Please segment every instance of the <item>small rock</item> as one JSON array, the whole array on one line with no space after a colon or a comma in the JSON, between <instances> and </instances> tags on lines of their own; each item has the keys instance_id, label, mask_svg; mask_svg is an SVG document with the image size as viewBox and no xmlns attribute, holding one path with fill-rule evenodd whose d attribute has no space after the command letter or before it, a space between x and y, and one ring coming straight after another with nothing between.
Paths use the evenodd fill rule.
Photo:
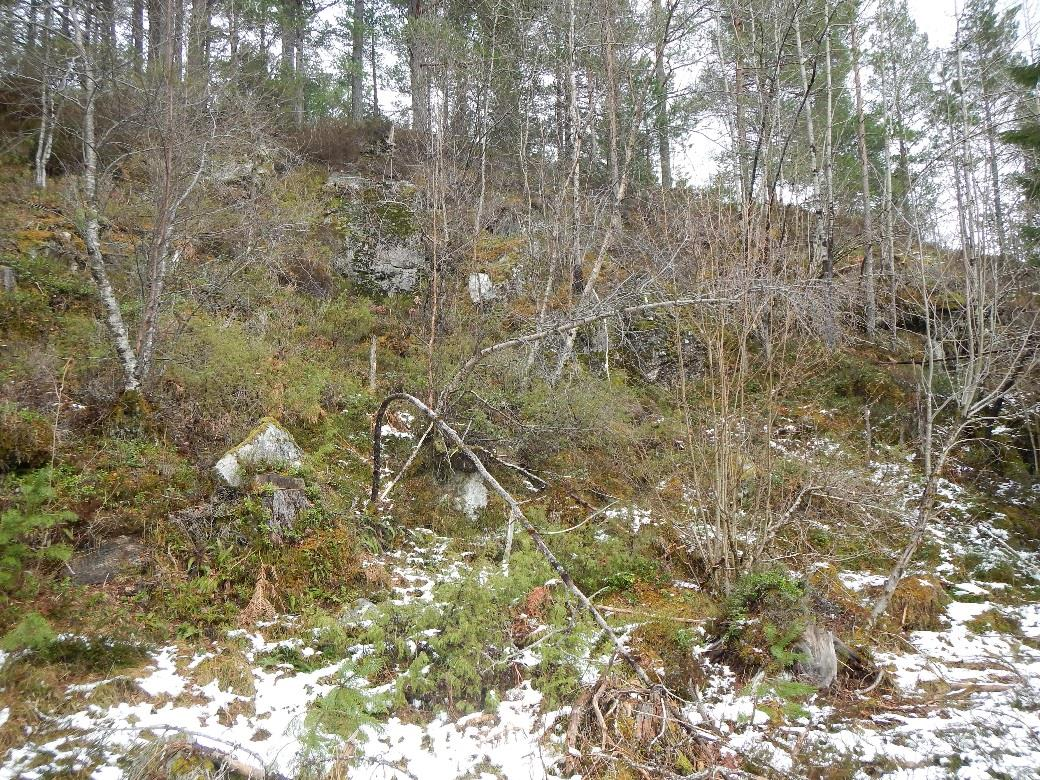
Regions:
<instances>
[{"instance_id":1,"label":"small rock","mask_svg":"<svg viewBox=\"0 0 1040 780\"><path fill-rule=\"evenodd\" d=\"M217 474L226 484L236 488L242 487L243 474L246 469L256 469L295 468L302 464L303 453L290 434L271 418L264 418L256 429L240 444L225 454L214 467Z\"/></svg>"},{"instance_id":2,"label":"small rock","mask_svg":"<svg viewBox=\"0 0 1040 780\"><path fill-rule=\"evenodd\" d=\"M226 185L241 183L250 180L258 167L252 161L233 161L214 168L210 175L212 180L217 184Z\"/></svg>"},{"instance_id":3,"label":"small rock","mask_svg":"<svg viewBox=\"0 0 1040 780\"><path fill-rule=\"evenodd\" d=\"M76 555L72 559L69 564L72 571L71 579L78 584L91 585L104 583L119 576L140 568L147 562L147 548L137 540L128 536L119 536L103 543L100 547L93 551Z\"/></svg>"},{"instance_id":4,"label":"small rock","mask_svg":"<svg viewBox=\"0 0 1040 780\"><path fill-rule=\"evenodd\" d=\"M454 503L457 508L471 520L475 520L483 509L487 507L489 499L489 495L486 484L480 474L474 471L466 474L459 473L453 480L455 484L455 496Z\"/></svg>"},{"instance_id":5,"label":"small rock","mask_svg":"<svg viewBox=\"0 0 1040 780\"><path fill-rule=\"evenodd\" d=\"M326 180L324 187L327 191L345 193L354 195L360 194L373 187L373 182L363 177L339 172L332 172Z\"/></svg>"},{"instance_id":6,"label":"small rock","mask_svg":"<svg viewBox=\"0 0 1040 780\"><path fill-rule=\"evenodd\" d=\"M472 302L479 305L494 300L498 297L493 282L488 274L480 272L481 273L470 273L468 279L468 291Z\"/></svg>"},{"instance_id":7,"label":"small rock","mask_svg":"<svg viewBox=\"0 0 1040 780\"><path fill-rule=\"evenodd\" d=\"M16 275L13 269L7 266L0 266L0 288L6 293L13 292L17 287L17 282Z\"/></svg>"}]
</instances>

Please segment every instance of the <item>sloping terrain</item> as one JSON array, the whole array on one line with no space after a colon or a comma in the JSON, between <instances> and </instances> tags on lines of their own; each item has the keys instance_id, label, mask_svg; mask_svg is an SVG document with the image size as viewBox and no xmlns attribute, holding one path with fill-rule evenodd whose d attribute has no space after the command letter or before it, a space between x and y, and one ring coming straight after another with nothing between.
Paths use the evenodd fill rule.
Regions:
<instances>
[{"instance_id":1,"label":"sloping terrain","mask_svg":"<svg viewBox=\"0 0 1040 780\"><path fill-rule=\"evenodd\" d=\"M522 780L563 777L571 702L556 701L559 672L592 683L617 662L586 619L569 606L566 593L527 552L520 553L511 578L482 558L482 545L415 527L402 535L393 549L365 563L387 587L372 600L360 598L332 619L283 615L205 642L177 643L147 650L147 657L117 674L68 684L4 758L0 778L133 777L165 753L182 755L180 768L239 770L258 776L321 776L337 767L350 778L504 778ZM938 589L935 603L916 619L934 624L928 629L882 634L885 648L874 655L881 675L865 684L822 695L784 687L759 675L747 679L706 656L711 619L682 619L683 651L661 663L699 671L700 681L682 715L715 735L716 772L787 777L1038 777L1040 742L1040 554L1022 549L977 506L972 492L947 482L942 492L941 521L932 531L935 563L919 562L910 576L923 590ZM650 663L653 651L640 642L640 630L659 618L654 611L689 604L695 583L657 581L653 591L614 588L601 601L625 641ZM637 505L615 507L592 521L585 544L631 543L654 533L661 520ZM847 599L865 603L884 581L884 574L820 561L813 568L840 582ZM494 648L478 630L462 637L478 614L490 605L510 613L512 643ZM886 490L912 498L918 487L908 467L874 462L872 478ZM599 745L581 745L590 766L619 764L624 738L620 732ZM484 704L467 715L452 701L452 685L461 699ZM473 695L472 681L498 679L498 689ZM15 653L4 656L6 674L27 661ZM685 758L691 773L699 759L693 753ZM908 602L901 620L921 605ZM677 670L658 668L665 679Z\"/></svg>"}]
</instances>

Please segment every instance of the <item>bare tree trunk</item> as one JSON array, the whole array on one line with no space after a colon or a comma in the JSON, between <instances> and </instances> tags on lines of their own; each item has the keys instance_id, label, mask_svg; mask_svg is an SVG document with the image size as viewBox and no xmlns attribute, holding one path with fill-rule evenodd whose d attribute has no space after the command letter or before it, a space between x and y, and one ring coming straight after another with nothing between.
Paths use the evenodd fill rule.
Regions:
<instances>
[{"instance_id":1,"label":"bare tree trunk","mask_svg":"<svg viewBox=\"0 0 1040 780\"><path fill-rule=\"evenodd\" d=\"M806 70L802 46L800 19L796 13L795 20L795 36L801 80L806 104L805 119L808 147L810 155L811 172L814 183L814 205L813 209L814 225L811 252L814 267L822 268L825 284L832 283L833 271L829 266L826 244L825 209L825 193L824 178L819 159L812 108L810 97L811 87ZM826 315L828 324L825 328L825 340L829 347L833 347L835 342L833 318L829 315L832 310L831 302L827 300Z\"/></svg>"},{"instance_id":2,"label":"bare tree trunk","mask_svg":"<svg viewBox=\"0 0 1040 780\"><path fill-rule=\"evenodd\" d=\"M893 181L893 170L891 149L892 137L892 117L890 96L887 92L886 87L895 85L887 85L883 70L882 86L884 106L884 171L883 204L885 238L883 263L888 280L887 321L892 347L896 346L897 313L896 302L895 224Z\"/></svg>"},{"instance_id":3,"label":"bare tree trunk","mask_svg":"<svg viewBox=\"0 0 1040 780\"><path fill-rule=\"evenodd\" d=\"M187 68L188 72L192 77L201 81L208 81L209 64L207 55L211 21L211 13L210 0L192 0L188 47Z\"/></svg>"},{"instance_id":4,"label":"bare tree trunk","mask_svg":"<svg viewBox=\"0 0 1040 780\"><path fill-rule=\"evenodd\" d=\"M668 42L671 17L671 9L666 15L662 6L662 0L654 0L654 15L657 22L657 35L655 45L655 85L657 94L656 111L656 131L658 138L658 152L660 168L661 188L667 190L672 188L672 171L669 128L668 77L666 65L666 47Z\"/></svg>"},{"instance_id":5,"label":"bare tree trunk","mask_svg":"<svg viewBox=\"0 0 1040 780\"><path fill-rule=\"evenodd\" d=\"M375 25L373 25L371 30L370 39L370 56L372 87L372 98L373 116L380 117L381 113L379 102L378 87L377 54Z\"/></svg>"},{"instance_id":6,"label":"bare tree trunk","mask_svg":"<svg viewBox=\"0 0 1040 780\"><path fill-rule=\"evenodd\" d=\"M100 240L100 217L97 176L96 122L97 82L91 58L81 24L73 22L74 41L80 57L84 89L82 105L83 179L84 207L82 221L82 237L87 248L89 269L97 287L105 315L105 321L123 371L123 388L125 392L139 391L140 386L136 353L130 343L127 327L106 270Z\"/></svg>"},{"instance_id":7,"label":"bare tree trunk","mask_svg":"<svg viewBox=\"0 0 1040 780\"><path fill-rule=\"evenodd\" d=\"M833 142L834 110L832 72L831 29L828 29L825 39L826 116L824 151L824 180L826 196L825 201L825 234L826 250L825 261L826 267L833 277L834 239L835 205L833 174L834 147Z\"/></svg>"},{"instance_id":8,"label":"bare tree trunk","mask_svg":"<svg viewBox=\"0 0 1040 780\"><path fill-rule=\"evenodd\" d=\"M618 114L618 90L613 36L614 32L613 8L608 7L604 11L604 44L606 115L608 124L607 153L612 187L616 188L619 181Z\"/></svg>"},{"instance_id":9,"label":"bare tree trunk","mask_svg":"<svg viewBox=\"0 0 1040 780\"><path fill-rule=\"evenodd\" d=\"M50 29L52 18L52 6L48 2L44 8L43 25L39 43L42 49L41 88L41 115L34 160L34 182L37 187L43 189L47 187L47 167L51 154L56 121L55 102L53 90L50 58L51 52L51 42Z\"/></svg>"},{"instance_id":10,"label":"bare tree trunk","mask_svg":"<svg viewBox=\"0 0 1040 780\"><path fill-rule=\"evenodd\" d=\"M174 51L176 39L176 10L179 0L160 0L161 8L161 35L159 43L159 65L164 79L168 80L173 77L175 61Z\"/></svg>"},{"instance_id":11,"label":"bare tree trunk","mask_svg":"<svg viewBox=\"0 0 1040 780\"><path fill-rule=\"evenodd\" d=\"M281 15L279 20L280 30L280 66L283 75L288 78L295 74L295 62L296 42L295 37L297 29L294 0L285 0L281 5Z\"/></svg>"},{"instance_id":12,"label":"bare tree trunk","mask_svg":"<svg viewBox=\"0 0 1040 780\"><path fill-rule=\"evenodd\" d=\"M158 66L160 59L160 47L163 36L162 8L161 0L147 0L148 22L148 63L149 71L154 71Z\"/></svg>"},{"instance_id":13,"label":"bare tree trunk","mask_svg":"<svg viewBox=\"0 0 1040 780\"><path fill-rule=\"evenodd\" d=\"M239 47L240 33L239 29L240 21L239 9L236 0L227 0L226 9L228 20L228 41L230 62L233 71L237 71L239 58Z\"/></svg>"},{"instance_id":14,"label":"bare tree trunk","mask_svg":"<svg viewBox=\"0 0 1040 780\"><path fill-rule=\"evenodd\" d=\"M360 121L362 114L364 66L364 41L365 11L364 0L353 0L352 30L351 73L350 77L351 95L351 119L356 122Z\"/></svg>"},{"instance_id":15,"label":"bare tree trunk","mask_svg":"<svg viewBox=\"0 0 1040 780\"><path fill-rule=\"evenodd\" d=\"M999 253L1001 260L1007 259L1007 239L999 163L997 154L996 139L997 132L993 121L992 108L990 96L986 93L985 74L980 79L982 91L982 101L986 126L985 130L988 148L988 160L994 204L994 216Z\"/></svg>"},{"instance_id":16,"label":"bare tree trunk","mask_svg":"<svg viewBox=\"0 0 1040 780\"><path fill-rule=\"evenodd\" d=\"M133 53L133 64L134 72L139 75L143 72L144 54L144 0L132 0L131 23L131 32Z\"/></svg>"},{"instance_id":17,"label":"bare tree trunk","mask_svg":"<svg viewBox=\"0 0 1040 780\"><path fill-rule=\"evenodd\" d=\"M307 29L301 2L299 6L299 19L295 39L296 46L295 57L295 67L296 83L294 93L294 102L293 107L295 120L297 127L303 127L306 116L306 87L307 77L306 45Z\"/></svg>"},{"instance_id":18,"label":"bare tree trunk","mask_svg":"<svg viewBox=\"0 0 1040 780\"><path fill-rule=\"evenodd\" d=\"M368 380L370 392L375 392L377 385L377 360L378 338L377 334L372 334L370 338L369 359L369 373Z\"/></svg>"},{"instance_id":19,"label":"bare tree trunk","mask_svg":"<svg viewBox=\"0 0 1040 780\"><path fill-rule=\"evenodd\" d=\"M860 55L858 23L854 22L851 26L853 67L858 141L861 170L861 184L863 204L864 257L862 267L864 315L867 335L872 338L876 331L876 302L874 256L874 234L870 190L870 169L867 151L864 109L861 80Z\"/></svg>"},{"instance_id":20,"label":"bare tree trunk","mask_svg":"<svg viewBox=\"0 0 1040 780\"><path fill-rule=\"evenodd\" d=\"M27 52L31 52L36 48L38 35L37 34L37 21L39 0L30 0L29 6L27 10L25 46Z\"/></svg>"},{"instance_id":21,"label":"bare tree trunk","mask_svg":"<svg viewBox=\"0 0 1040 780\"><path fill-rule=\"evenodd\" d=\"M408 15L409 30L408 35L408 51L413 129L424 135L430 133L430 88L425 55L425 40L428 34L423 29L425 8L422 0L409 0Z\"/></svg>"}]
</instances>

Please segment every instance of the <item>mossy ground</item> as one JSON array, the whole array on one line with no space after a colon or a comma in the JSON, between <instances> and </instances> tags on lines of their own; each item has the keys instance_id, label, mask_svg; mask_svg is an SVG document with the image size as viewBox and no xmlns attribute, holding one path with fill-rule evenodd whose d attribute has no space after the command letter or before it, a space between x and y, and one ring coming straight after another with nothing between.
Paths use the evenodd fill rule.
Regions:
<instances>
[{"instance_id":1,"label":"mossy ground","mask_svg":"<svg viewBox=\"0 0 1040 780\"><path fill-rule=\"evenodd\" d=\"M529 601L554 575L521 537L510 577L474 574L496 570L505 513L496 499L475 521L461 517L445 497L452 452L434 445L396 490L391 515L364 511L370 465L371 416L384 393L440 382L477 346L512 334L528 314L522 303L486 314L478 344L471 332L433 341L434 366L427 365L427 313L411 300L369 295L329 271L330 237L318 216L337 206L321 190L321 171L306 167L279 181L265 207L273 214L310 215L292 252L309 258L310 286L287 255L228 277L216 272L228 247L200 242L198 252L214 266L198 279L175 277L163 337L163 359L144 391L147 408L119 402L119 369L100 325L93 287L76 259L75 227L62 217L55 194L33 194L24 178L5 168L0 262L16 269L18 291L0 295L0 486L0 510L28 472L53 462L51 510L76 516L32 544L67 543L81 550L119 534L142 538L153 555L142 573L98 588L73 586L57 565L39 565L34 588L0 597L0 634L32 609L57 629L89 639L9 664L1 699L13 709L0 743L13 746L34 705L61 707L54 690L135 663L98 643L105 636L124 649L170 641L226 648L196 672L249 696L251 681L240 649L226 639L264 574L276 610L304 616L305 628L321 632L322 659L339 657L349 645L365 641L376 649L362 671L371 682L399 680L385 708L420 719L439 707L458 713L483 709L522 675L532 680L553 706L571 703L580 688L574 659L606 649L565 590L556 587ZM582 588L620 622L640 622L631 639L641 658L679 691L698 683L690 653L716 620L748 677L763 669L776 676L791 665L792 641L823 600L835 608L834 624L853 637L865 621L861 602L823 569L797 580L787 570L809 571L819 561L836 560L844 570L884 571L908 533L905 523L860 512L835 497L815 496L780 534L775 556L785 568L760 567L738 583L729 597L708 591L706 565L675 531L689 515L682 487L695 458L684 416L707 426L714 378L707 374L687 386L684 408L674 390L643 382L621 368L558 385L520 381L515 354L492 357L450 412L476 444L508 443L516 458L550 485L532 494L514 472L500 474ZM818 454L817 465L866 478L869 460L906 461L911 380L866 348L829 356L816 349L788 357L795 378L780 396L754 383L745 388L751 429L759 430L755 409L773 408L794 429L793 442L833 441L841 454ZM291 538L275 545L256 495L219 493L209 467L267 414L284 424L308 454L301 471L314 506ZM471 574L436 588L441 608L390 605L388 576L376 559L420 526L455 539L451 552L466 555ZM896 591L889 629L934 628L945 604L941 584L914 576ZM769 473L753 472L746 482L769 486L772 512L780 514L809 475L803 464L776 460ZM481 236L471 257L500 283L522 248L509 238ZM365 214L399 239L413 238L419 226L411 207L379 200ZM343 694L324 699L315 716L325 727L349 731L363 718L360 703ZM501 649L526 644L525 630L541 625L553 634L536 669L520 669ZM591 512L610 503L650 508L660 524L650 533L632 533L630 518ZM1036 539L1036 507L1014 507L992 499L1008 530ZM376 602L378 616L365 631L344 628L338 617L360 597ZM262 662L303 670L318 662L286 649ZM389 462L398 467L413 441L394 438L386 443ZM367 388L370 337L378 344L378 387ZM1019 585L1013 566L982 571L983 576ZM177 519L180 510L212 505L193 526ZM108 235L115 246L131 246L135 236L124 225ZM1007 630L1007 619L989 614L972 628ZM411 649L406 640L420 632L435 632L425 647ZM915 563L934 566L938 548L925 546ZM462 306L445 327L477 315ZM865 438L864 408L871 409L871 438ZM701 590L676 587L676 581L701 583ZM125 312L132 324L139 313L132 303ZM105 696L124 695L115 681ZM133 223L116 213L113 224Z\"/></svg>"}]
</instances>

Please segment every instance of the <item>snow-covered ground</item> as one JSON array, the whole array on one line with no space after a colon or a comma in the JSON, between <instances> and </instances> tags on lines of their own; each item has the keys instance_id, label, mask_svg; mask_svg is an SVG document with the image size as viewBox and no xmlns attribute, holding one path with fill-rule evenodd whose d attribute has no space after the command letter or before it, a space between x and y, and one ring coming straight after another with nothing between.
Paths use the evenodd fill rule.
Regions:
<instances>
[{"instance_id":1,"label":"snow-covered ground","mask_svg":"<svg viewBox=\"0 0 1040 780\"><path fill-rule=\"evenodd\" d=\"M558 760L550 740L543 740L562 713L542 713L541 695L527 681L504 693L495 712L473 714L453 720L442 714L425 723L411 723L394 716L377 725L361 725L349 741L322 732L307 723L307 714L316 701L340 686L354 686L373 697L393 687L393 682L374 688L350 671L354 662L368 650L363 646L351 648L346 657L323 663L310 635L269 641L264 634L286 632L296 620L288 616L248 631L235 629L227 636L249 662L254 693L244 697L214 679L201 686L194 677L203 662L233 650L216 642L212 651L200 654L171 645L153 652L145 673L134 678L136 700L103 707L90 703L91 695L113 680L69 686L67 696L86 705L70 715L45 719L43 726L25 734L25 744L10 751L0 765L0 780L33 780L82 773L98 780L123 778L133 752L158 737L184 737L193 744L235 759L241 765L291 777L315 760L326 768L341 757L333 750L314 751L314 744L341 742L339 754L349 755L350 778L504 778L508 780L552 780L551 766ZM446 559L447 540L427 535L425 548L412 547L389 554L385 560L395 581L390 606L431 600L434 584L458 577L465 558ZM314 671L300 671L287 664L272 668L260 660L285 646L293 648L301 657L319 659Z\"/></svg>"},{"instance_id":2,"label":"snow-covered ground","mask_svg":"<svg viewBox=\"0 0 1040 780\"><path fill-rule=\"evenodd\" d=\"M0 760L0 780L46 778L78 773L100 780L123 778L135 752L157 737L175 736L235 758L242 764L292 777L304 766L328 767L337 761L349 766L349 777L394 780L398 778L552 780L562 772L562 745L568 710L546 711L541 694L526 681L505 692L495 708L454 719L442 713L431 718L378 717L357 727L352 735L326 734L307 717L317 701L339 687L354 688L366 697L377 697L394 686L392 681L373 687L355 669L370 649L358 644L341 658L323 657L312 632L292 630L296 620L290 616L233 633L203 653L173 644L153 651L147 668L133 676L132 694L117 702L99 695L113 680L67 687L71 714L41 714L40 723ZM793 777L808 776L808 766L846 767L848 778L1040 778L1040 605L1013 595L1009 585L979 577L965 578L956 563L970 552L984 570L997 564L1009 565L1026 584L1040 584L1037 556L1012 549L1006 534L981 519L965 525L966 499L954 486L943 486L947 524L937 523L933 536L941 551L937 572L954 600L945 607L943 628L891 638L894 650L876 655L885 676L874 690L844 694L839 701L820 695L802 701L805 713L778 724L763 709L764 698L752 695L728 669L698 658L712 673L686 714L693 723L709 723L722 734L725 747ZM406 548L386 554L380 561L393 580L391 597L378 607L363 601L344 619L362 625L370 611L432 601L437 584L462 577L471 566L468 554L449 554L448 540L420 532ZM217 679L200 682L197 672L223 653L239 653L251 678L251 693ZM866 602L885 579L882 572L842 571L838 579ZM619 524L637 533L654 525L645 510L629 508L612 511ZM311 661L304 670L268 660L281 647ZM879 468L875 479L896 481L907 491L908 471ZM993 617L1004 630L986 630L979 617ZM0 710L0 727L9 715Z\"/></svg>"}]
</instances>

